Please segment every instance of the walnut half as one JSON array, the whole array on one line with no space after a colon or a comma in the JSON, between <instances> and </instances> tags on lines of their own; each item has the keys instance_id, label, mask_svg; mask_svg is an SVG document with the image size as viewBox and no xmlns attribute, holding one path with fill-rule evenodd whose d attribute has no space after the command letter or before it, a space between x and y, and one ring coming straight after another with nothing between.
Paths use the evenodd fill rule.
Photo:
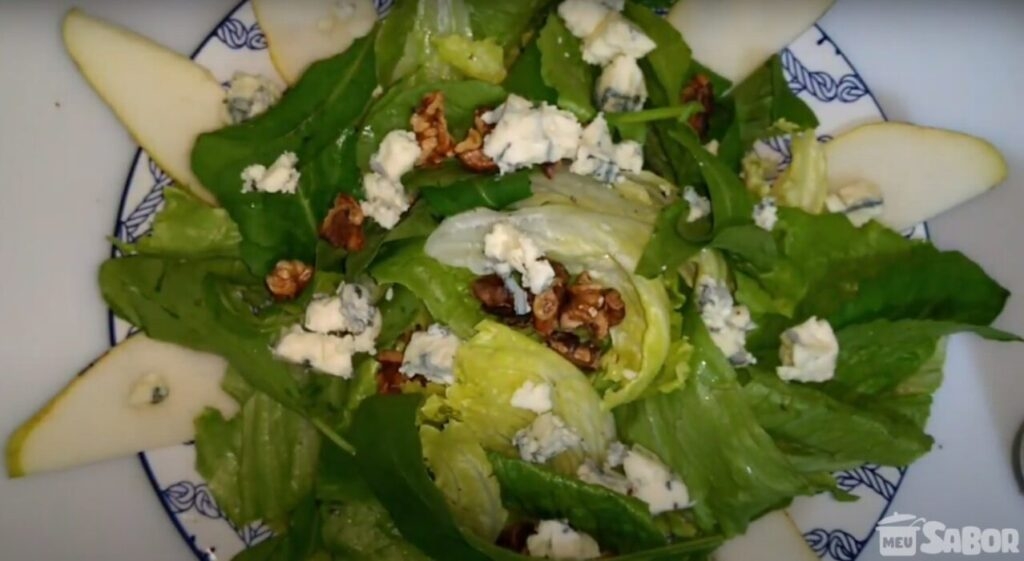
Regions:
<instances>
[{"instance_id":1,"label":"walnut half","mask_svg":"<svg viewBox=\"0 0 1024 561\"><path fill-rule=\"evenodd\" d=\"M485 122L482 117L486 110L478 109L474 117L474 127L468 131L467 137L454 147L454 153L461 163L470 170L481 173L490 173L498 170L497 164L483 152L484 139L494 127Z\"/></svg>"},{"instance_id":2,"label":"walnut half","mask_svg":"<svg viewBox=\"0 0 1024 561\"><path fill-rule=\"evenodd\" d=\"M265 279L266 286L276 300L288 300L293 299L300 294L313 277L313 268L299 260L282 260L277 263L274 269Z\"/></svg>"},{"instance_id":3,"label":"walnut half","mask_svg":"<svg viewBox=\"0 0 1024 561\"><path fill-rule=\"evenodd\" d=\"M416 165L423 166L436 166L452 156L454 147L454 142L449 132L444 107L445 98L443 92L437 91L426 95L411 118L410 123L422 152Z\"/></svg>"},{"instance_id":4,"label":"walnut half","mask_svg":"<svg viewBox=\"0 0 1024 561\"><path fill-rule=\"evenodd\" d=\"M546 341L548 346L562 356L578 367L586 371L596 370L600 364L601 352L600 348L592 342L584 342L575 333L557 331L548 336Z\"/></svg>"},{"instance_id":5,"label":"walnut half","mask_svg":"<svg viewBox=\"0 0 1024 561\"><path fill-rule=\"evenodd\" d=\"M320 230L320 235L334 246L342 248L350 252L360 251L364 247L365 239L363 230L364 214L358 201L350 195L340 194L336 199L334 205L322 223Z\"/></svg>"},{"instance_id":6,"label":"walnut half","mask_svg":"<svg viewBox=\"0 0 1024 561\"><path fill-rule=\"evenodd\" d=\"M697 102L702 106L703 110L691 116L689 120L690 126L696 131L700 138L704 139L708 132L709 122L714 106L714 88L708 77L702 74L698 74L682 89L681 98L682 103Z\"/></svg>"}]
</instances>

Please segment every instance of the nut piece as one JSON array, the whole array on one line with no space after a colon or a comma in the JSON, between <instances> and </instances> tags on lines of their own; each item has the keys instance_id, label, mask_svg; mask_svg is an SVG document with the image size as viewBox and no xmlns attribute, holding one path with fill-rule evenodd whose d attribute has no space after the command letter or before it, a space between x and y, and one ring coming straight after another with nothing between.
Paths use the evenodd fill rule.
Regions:
<instances>
[{"instance_id":1,"label":"nut piece","mask_svg":"<svg viewBox=\"0 0 1024 561\"><path fill-rule=\"evenodd\" d=\"M483 152L484 137L493 129L493 125L487 124L482 117L486 110L479 109L475 112L474 121L474 127L468 131L467 137L454 147L454 153L463 165L470 170L482 173L494 172L498 170L497 164Z\"/></svg>"},{"instance_id":2,"label":"nut piece","mask_svg":"<svg viewBox=\"0 0 1024 561\"><path fill-rule=\"evenodd\" d=\"M320 235L334 246L342 248L350 252L360 251L364 246L365 241L363 229L364 215L359 202L351 196L346 194L339 194L335 201L334 205L322 223L320 230Z\"/></svg>"},{"instance_id":3,"label":"nut piece","mask_svg":"<svg viewBox=\"0 0 1024 561\"><path fill-rule=\"evenodd\" d=\"M399 371L403 361L403 353L395 350L387 350L378 352L376 359L380 365L376 378L378 394L396 394L401 393L401 387L405 380L404 375Z\"/></svg>"},{"instance_id":4,"label":"nut piece","mask_svg":"<svg viewBox=\"0 0 1024 561\"><path fill-rule=\"evenodd\" d=\"M609 334L610 329L623 321L625 313L625 305L618 291L614 289L604 289L593 281L585 271L579 276L574 284L568 288L569 295L567 304L563 307L559 320L559 326L562 330L571 331L581 327L589 329L594 339L603 341Z\"/></svg>"},{"instance_id":5,"label":"nut piece","mask_svg":"<svg viewBox=\"0 0 1024 561\"><path fill-rule=\"evenodd\" d=\"M265 279L266 286L276 300L289 300L295 298L309 283L313 275L313 268L298 260L282 260L277 263L274 269Z\"/></svg>"},{"instance_id":6,"label":"nut piece","mask_svg":"<svg viewBox=\"0 0 1024 561\"><path fill-rule=\"evenodd\" d=\"M472 285L472 291L475 297L481 302L483 310L488 313L502 317L513 317L517 315L515 310L514 297L505 285L505 281L498 274L490 274L475 279Z\"/></svg>"},{"instance_id":7,"label":"nut piece","mask_svg":"<svg viewBox=\"0 0 1024 561\"><path fill-rule=\"evenodd\" d=\"M556 331L547 338L547 345L556 352L581 369L588 371L596 370L600 364L601 350L596 345L590 342L584 342L576 335L572 333Z\"/></svg>"},{"instance_id":8,"label":"nut piece","mask_svg":"<svg viewBox=\"0 0 1024 561\"><path fill-rule=\"evenodd\" d=\"M690 126L696 131L700 138L704 139L708 132L709 122L714 106L714 89L708 77L703 74L698 74L682 89L681 98L682 103L697 102L702 106L704 110L691 116L689 120Z\"/></svg>"},{"instance_id":9,"label":"nut piece","mask_svg":"<svg viewBox=\"0 0 1024 561\"><path fill-rule=\"evenodd\" d=\"M555 273L555 277L549 289L533 298L532 306L533 326L541 335L548 336L558 327L559 319L559 313L565 302L566 286L569 280L569 273L562 264L552 260L550 263Z\"/></svg>"},{"instance_id":10,"label":"nut piece","mask_svg":"<svg viewBox=\"0 0 1024 561\"><path fill-rule=\"evenodd\" d=\"M421 148L421 154L417 166L436 166L453 155L454 143L448 129L444 107L444 94L440 91L436 91L425 96L410 121L412 129Z\"/></svg>"}]
</instances>

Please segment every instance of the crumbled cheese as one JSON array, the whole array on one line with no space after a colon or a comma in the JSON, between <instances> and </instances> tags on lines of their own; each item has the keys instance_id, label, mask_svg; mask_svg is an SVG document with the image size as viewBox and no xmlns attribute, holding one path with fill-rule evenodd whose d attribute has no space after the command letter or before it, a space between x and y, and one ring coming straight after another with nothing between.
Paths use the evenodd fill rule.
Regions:
<instances>
[{"instance_id":1,"label":"crumbled cheese","mask_svg":"<svg viewBox=\"0 0 1024 561\"><path fill-rule=\"evenodd\" d=\"M734 366L749 366L756 362L755 358L745 349L747 333L756 328L746 306L734 305L734 299L727 286L722 282L703 275L698 281L696 289L702 319L710 333L712 340Z\"/></svg>"},{"instance_id":2,"label":"crumbled cheese","mask_svg":"<svg viewBox=\"0 0 1024 561\"><path fill-rule=\"evenodd\" d=\"M513 299L514 310L516 314L522 316L531 312L531 307L529 295L520 285L516 279L511 275L504 275L502 278L504 285L511 295Z\"/></svg>"},{"instance_id":3,"label":"crumbled cheese","mask_svg":"<svg viewBox=\"0 0 1024 561\"><path fill-rule=\"evenodd\" d=\"M392 287L388 287L385 293L384 297L386 301L392 301L394 297L394 288Z\"/></svg>"},{"instance_id":4,"label":"crumbled cheese","mask_svg":"<svg viewBox=\"0 0 1024 561\"><path fill-rule=\"evenodd\" d=\"M545 291L554 279L554 270L534 241L509 223L499 222L484 236L484 255L492 260L491 267L499 275L506 278L510 277L513 271L518 272L522 277L523 285L536 295Z\"/></svg>"},{"instance_id":5,"label":"crumbled cheese","mask_svg":"<svg viewBox=\"0 0 1024 561\"><path fill-rule=\"evenodd\" d=\"M545 463L552 458L568 450L579 447L581 443L581 438L572 428L568 427L560 417L550 412L546 412L537 416L529 426L518 431L514 436L512 443L517 449L521 458L525 461L536 463Z\"/></svg>"},{"instance_id":6,"label":"crumbled cheese","mask_svg":"<svg viewBox=\"0 0 1024 561\"><path fill-rule=\"evenodd\" d=\"M531 411L538 414L546 413L552 410L553 406L551 385L546 383L536 383L528 380L519 388L514 393L509 403L514 407Z\"/></svg>"},{"instance_id":7,"label":"crumbled cheese","mask_svg":"<svg viewBox=\"0 0 1024 561\"><path fill-rule=\"evenodd\" d=\"M295 153L286 151L281 154L269 168L259 164L250 165L243 170L241 177L243 183L242 192L247 193L256 191L270 193L283 193L292 194L296 193L301 173L296 169L298 158Z\"/></svg>"},{"instance_id":8,"label":"crumbled cheese","mask_svg":"<svg viewBox=\"0 0 1024 561\"><path fill-rule=\"evenodd\" d=\"M484 114L483 119L490 124L494 124L494 129L485 138L483 150L486 155L494 160L503 174L523 168L573 158L578 150L582 127L572 114L544 103L535 109L530 102L516 95L510 95L504 104L495 110Z\"/></svg>"},{"instance_id":9,"label":"crumbled cheese","mask_svg":"<svg viewBox=\"0 0 1024 561\"><path fill-rule=\"evenodd\" d=\"M826 200L826 206L831 213L844 213L856 227L862 226L873 219L877 218L883 214L884 206L884 199L880 190L875 184L865 181L858 181L844 186L829 194Z\"/></svg>"},{"instance_id":10,"label":"crumbled cheese","mask_svg":"<svg viewBox=\"0 0 1024 561\"><path fill-rule=\"evenodd\" d=\"M595 95L599 109L606 112L621 112L636 111L642 109L647 99L648 94L643 73L635 58L621 55L614 58L603 70L596 84Z\"/></svg>"},{"instance_id":11,"label":"crumbled cheese","mask_svg":"<svg viewBox=\"0 0 1024 561\"><path fill-rule=\"evenodd\" d=\"M628 447L622 443L614 440L609 446L606 457L605 463L606 467L611 468L619 467L621 466L628 451Z\"/></svg>"},{"instance_id":12,"label":"crumbled cheese","mask_svg":"<svg viewBox=\"0 0 1024 561\"><path fill-rule=\"evenodd\" d=\"M656 43L634 24L626 19L618 13L612 12L603 20L597 28L584 39L582 55L584 60L589 63L603 66L609 64L617 56L624 55L634 59L639 59L644 57L656 48Z\"/></svg>"},{"instance_id":13,"label":"crumbled cheese","mask_svg":"<svg viewBox=\"0 0 1024 561\"><path fill-rule=\"evenodd\" d=\"M652 515L687 507L690 503L688 489L678 476L671 471L668 467L652 454L635 447L626 454L623 463L623 469L630 485L630 494L646 503Z\"/></svg>"},{"instance_id":14,"label":"crumbled cheese","mask_svg":"<svg viewBox=\"0 0 1024 561\"><path fill-rule=\"evenodd\" d=\"M575 36L582 39L594 32L600 24L612 11L609 6L599 0L565 0L558 6L558 13L565 23L568 30ZM619 7L617 11L623 9Z\"/></svg>"},{"instance_id":15,"label":"crumbled cheese","mask_svg":"<svg viewBox=\"0 0 1024 561\"><path fill-rule=\"evenodd\" d=\"M753 212L753 218L756 225L761 228L767 231L772 231L778 220L778 208L774 197L763 197L755 206Z\"/></svg>"},{"instance_id":16,"label":"crumbled cheese","mask_svg":"<svg viewBox=\"0 0 1024 561\"><path fill-rule=\"evenodd\" d=\"M711 202L707 197L701 196L691 185L684 188L683 196L684 200L689 204L689 212L687 216L687 223L693 223L711 214Z\"/></svg>"},{"instance_id":17,"label":"crumbled cheese","mask_svg":"<svg viewBox=\"0 0 1024 561\"><path fill-rule=\"evenodd\" d=\"M710 153L717 156L720 146L720 144L718 140L713 139L704 145L704 148Z\"/></svg>"},{"instance_id":18,"label":"crumbled cheese","mask_svg":"<svg viewBox=\"0 0 1024 561\"><path fill-rule=\"evenodd\" d=\"M352 376L352 357L358 353L374 353L377 338L382 326L382 319L378 309L371 304L369 289L358 284L341 284L336 296L322 296L314 298L307 307L303 323L293 326L285 332L274 347L274 356L290 362L307 365L322 372L347 379Z\"/></svg>"},{"instance_id":19,"label":"crumbled cheese","mask_svg":"<svg viewBox=\"0 0 1024 561\"><path fill-rule=\"evenodd\" d=\"M591 176L605 183L615 183L624 179L623 172L638 172L642 170L643 161L642 148L638 143L630 141L614 144L608 126L603 114L600 114L583 130L575 160L569 169L573 173Z\"/></svg>"},{"instance_id":20,"label":"crumbled cheese","mask_svg":"<svg viewBox=\"0 0 1024 561\"><path fill-rule=\"evenodd\" d=\"M374 219L379 225L386 229L391 229L397 224L403 213L409 209L410 204L409 199L401 183L376 173L371 173L364 176L363 185L366 198L360 205L364 215Z\"/></svg>"},{"instance_id":21,"label":"crumbled cheese","mask_svg":"<svg viewBox=\"0 0 1024 561\"><path fill-rule=\"evenodd\" d=\"M557 520L542 520L539 524L535 533L527 537L527 550L530 556L535 557L559 560L584 560L600 557L601 553L599 545L594 538L585 533L576 531L563 521Z\"/></svg>"},{"instance_id":22,"label":"crumbled cheese","mask_svg":"<svg viewBox=\"0 0 1024 561\"><path fill-rule=\"evenodd\" d=\"M593 485L597 485L621 494L626 495L630 494L630 484L628 479L622 474L609 469L603 469L597 465L593 460L588 459L581 464L577 470L577 477L582 481Z\"/></svg>"},{"instance_id":23,"label":"crumbled cheese","mask_svg":"<svg viewBox=\"0 0 1024 561\"><path fill-rule=\"evenodd\" d=\"M261 75L257 75L240 72L236 72L229 83L224 102L227 121L232 124L237 124L263 113L280 99L282 94L281 88L274 81Z\"/></svg>"},{"instance_id":24,"label":"crumbled cheese","mask_svg":"<svg viewBox=\"0 0 1024 561\"><path fill-rule=\"evenodd\" d=\"M387 134L381 142L376 153L370 158L370 166L373 171L382 176L393 181L398 182L404 174L412 170L421 154L421 149L412 131L394 130Z\"/></svg>"},{"instance_id":25,"label":"crumbled cheese","mask_svg":"<svg viewBox=\"0 0 1024 561\"><path fill-rule=\"evenodd\" d=\"M787 381L814 382L824 382L834 377L839 349L839 345L831 325L827 321L812 317L805 322L785 331L781 336L780 358L782 363L777 369L777 373L780 378Z\"/></svg>"},{"instance_id":26,"label":"crumbled cheese","mask_svg":"<svg viewBox=\"0 0 1024 561\"><path fill-rule=\"evenodd\" d=\"M419 375L425 377L428 381L441 384L451 384L455 382L454 369L454 358L460 344L458 337L444 327L438 324L434 324L429 327L426 332L420 331L413 334L404 352L403 361L399 371L408 377Z\"/></svg>"}]
</instances>

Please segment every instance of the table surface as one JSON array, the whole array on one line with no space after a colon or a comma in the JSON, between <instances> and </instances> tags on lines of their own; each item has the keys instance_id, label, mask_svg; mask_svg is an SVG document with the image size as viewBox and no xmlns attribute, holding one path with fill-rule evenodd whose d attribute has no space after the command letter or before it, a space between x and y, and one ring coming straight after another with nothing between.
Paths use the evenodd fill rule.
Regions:
<instances>
[{"instance_id":1,"label":"table surface","mask_svg":"<svg viewBox=\"0 0 1024 561\"><path fill-rule=\"evenodd\" d=\"M66 58L59 37L60 16L72 3L63 1L0 0L0 261L7 271L0 296L0 437L5 437L107 345L106 316L95 282L96 267L110 252L104 237L110 233L124 177L135 149L131 140ZM1024 226L1017 213L1024 208L1024 114L1020 102L1024 79L1024 3L1010 0L926 1L840 0L820 23L855 64L891 119L960 130L989 139L1008 156L1012 177L1002 188L931 222L934 241L942 248L963 250L1019 295L1012 299L998 326L1024 334L1024 264L1019 258ZM1010 447L1016 427L1024 418L1024 345L1000 345L957 336L950 346L946 383L938 393L930 431L938 441L934 451L912 467L893 508L954 526L1017 527L1024 525L1024 499L1011 478ZM186 561L190 554L164 514L135 458L129 458L14 482L0 478L0 558L15 560ZM179 51L189 53L236 0L193 0L157 3L116 0L80 0L79 5L94 14L114 20ZM862 559L876 559L878 547L871 545Z\"/></svg>"}]
</instances>

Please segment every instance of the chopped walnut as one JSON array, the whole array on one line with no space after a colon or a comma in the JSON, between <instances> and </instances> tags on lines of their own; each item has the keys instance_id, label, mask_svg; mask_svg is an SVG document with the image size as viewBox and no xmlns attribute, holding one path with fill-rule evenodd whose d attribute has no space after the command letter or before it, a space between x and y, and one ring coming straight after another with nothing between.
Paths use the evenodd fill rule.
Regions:
<instances>
[{"instance_id":1,"label":"chopped walnut","mask_svg":"<svg viewBox=\"0 0 1024 561\"><path fill-rule=\"evenodd\" d=\"M601 349L591 342L583 342L577 334L561 331L555 331L547 339L547 345L556 352L581 369L592 371L598 368L601 356Z\"/></svg>"},{"instance_id":2,"label":"chopped walnut","mask_svg":"<svg viewBox=\"0 0 1024 561\"><path fill-rule=\"evenodd\" d=\"M416 165L423 166L435 166L452 156L454 148L454 142L449 132L444 107L444 94L440 90L424 96L418 108L411 118L411 127L421 148L421 155Z\"/></svg>"},{"instance_id":3,"label":"chopped walnut","mask_svg":"<svg viewBox=\"0 0 1024 561\"><path fill-rule=\"evenodd\" d=\"M512 317L517 315L515 310L514 297L505 285L505 281L498 274L490 274L475 279L472 285L472 291L475 297L480 301L485 312L502 317Z\"/></svg>"},{"instance_id":4,"label":"chopped walnut","mask_svg":"<svg viewBox=\"0 0 1024 561\"><path fill-rule=\"evenodd\" d=\"M625 306L620 294L614 289L605 289L593 282L589 275L584 272L578 277L576 282L568 288L569 296L559 318L560 329L571 331L581 327L587 328L596 340L604 340L609 334L610 328L616 326L624 319L625 311Z\"/></svg>"},{"instance_id":5,"label":"chopped walnut","mask_svg":"<svg viewBox=\"0 0 1024 561\"><path fill-rule=\"evenodd\" d=\"M376 359L380 366L378 370L376 379L378 392L380 394L396 394L401 393L401 387L405 380L404 375L399 371L403 361L403 353L395 350L387 350L378 352Z\"/></svg>"},{"instance_id":6,"label":"chopped walnut","mask_svg":"<svg viewBox=\"0 0 1024 561\"><path fill-rule=\"evenodd\" d=\"M474 118L474 127L468 131L467 137L454 147L454 153L463 165L470 170L482 173L490 173L498 170L497 164L483 152L484 138L494 127L486 123L482 117L486 110L477 109Z\"/></svg>"},{"instance_id":7,"label":"chopped walnut","mask_svg":"<svg viewBox=\"0 0 1024 561\"><path fill-rule=\"evenodd\" d=\"M322 224L320 230L320 235L334 246L342 248L350 252L360 251L364 246L365 241L363 229L364 215L359 202L350 195L340 194L336 199L333 207L329 212Z\"/></svg>"},{"instance_id":8,"label":"chopped walnut","mask_svg":"<svg viewBox=\"0 0 1024 561\"><path fill-rule=\"evenodd\" d=\"M710 119L714 106L714 90L709 78L705 75L699 73L682 89L681 98L682 103L698 102L704 109L690 117L689 124L703 140L707 133Z\"/></svg>"},{"instance_id":9,"label":"chopped walnut","mask_svg":"<svg viewBox=\"0 0 1024 561\"><path fill-rule=\"evenodd\" d=\"M294 299L309 283L313 275L313 268L298 260L282 260L277 263L274 269L265 279L266 286L276 300L287 300Z\"/></svg>"},{"instance_id":10,"label":"chopped walnut","mask_svg":"<svg viewBox=\"0 0 1024 561\"><path fill-rule=\"evenodd\" d=\"M568 272L563 265L555 261L549 261L556 274L551 285L547 290L533 298L532 306L533 324L534 328L544 336L549 336L559 325L559 313L563 306L565 300L566 288L569 278Z\"/></svg>"}]
</instances>

